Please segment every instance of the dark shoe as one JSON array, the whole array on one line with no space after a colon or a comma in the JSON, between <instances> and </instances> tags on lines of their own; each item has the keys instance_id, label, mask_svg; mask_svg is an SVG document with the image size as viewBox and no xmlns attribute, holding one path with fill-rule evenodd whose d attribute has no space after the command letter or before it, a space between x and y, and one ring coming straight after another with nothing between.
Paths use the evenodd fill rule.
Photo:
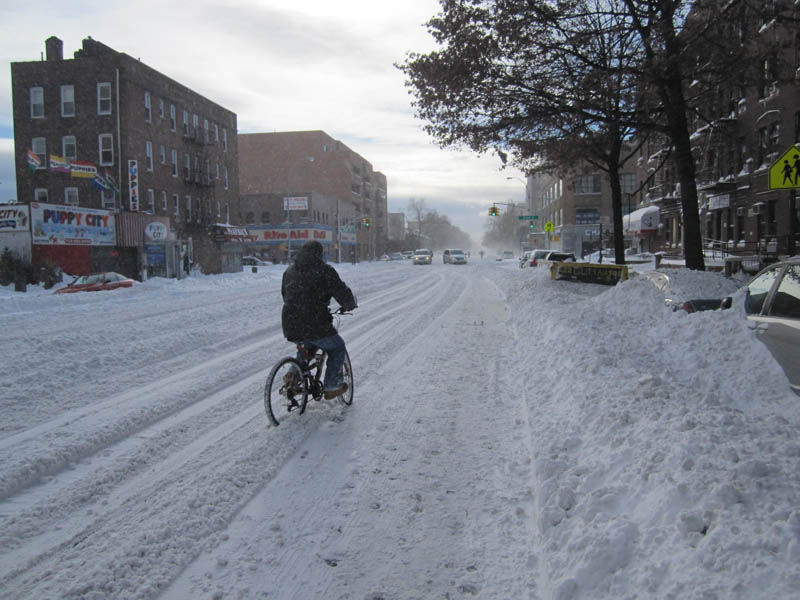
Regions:
<instances>
[{"instance_id":1,"label":"dark shoe","mask_svg":"<svg viewBox=\"0 0 800 600\"><path fill-rule=\"evenodd\" d=\"M330 389L330 390L326 389L324 392L324 399L332 399L343 394L347 391L348 387L346 383L342 383L339 387Z\"/></svg>"}]
</instances>

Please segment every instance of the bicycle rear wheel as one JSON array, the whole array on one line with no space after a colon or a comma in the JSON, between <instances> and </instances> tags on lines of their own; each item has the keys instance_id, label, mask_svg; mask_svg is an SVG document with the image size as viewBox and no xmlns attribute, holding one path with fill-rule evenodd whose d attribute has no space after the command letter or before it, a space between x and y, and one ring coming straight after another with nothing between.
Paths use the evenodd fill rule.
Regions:
<instances>
[{"instance_id":1,"label":"bicycle rear wheel","mask_svg":"<svg viewBox=\"0 0 800 600\"><path fill-rule=\"evenodd\" d=\"M351 405L353 400L353 373L349 353L346 353L343 368L344 381L347 385L347 389L343 394L339 396L340 400L346 405Z\"/></svg>"},{"instance_id":2,"label":"bicycle rear wheel","mask_svg":"<svg viewBox=\"0 0 800 600\"><path fill-rule=\"evenodd\" d=\"M306 407L308 395L308 389L301 365L295 358L287 357L280 360L272 369L267 379L264 394L264 402L267 415L272 424L276 426L292 412L303 413Z\"/></svg>"}]
</instances>

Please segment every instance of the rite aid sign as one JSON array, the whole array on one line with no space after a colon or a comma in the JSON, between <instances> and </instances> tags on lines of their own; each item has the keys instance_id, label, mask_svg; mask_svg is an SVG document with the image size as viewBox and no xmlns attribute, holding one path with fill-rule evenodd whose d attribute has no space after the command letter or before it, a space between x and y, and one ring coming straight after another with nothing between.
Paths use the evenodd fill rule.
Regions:
<instances>
[{"instance_id":1,"label":"rite aid sign","mask_svg":"<svg viewBox=\"0 0 800 600\"><path fill-rule=\"evenodd\" d=\"M148 224L145 229L145 238L150 241L166 241L168 233L168 228L164 223L157 221L153 221Z\"/></svg>"}]
</instances>

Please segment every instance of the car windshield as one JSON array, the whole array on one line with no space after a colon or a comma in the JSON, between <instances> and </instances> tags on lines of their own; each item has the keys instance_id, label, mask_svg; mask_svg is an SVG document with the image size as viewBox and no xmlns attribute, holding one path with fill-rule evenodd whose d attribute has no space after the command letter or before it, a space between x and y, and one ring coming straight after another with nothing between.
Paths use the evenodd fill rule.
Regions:
<instances>
[{"instance_id":1,"label":"car windshield","mask_svg":"<svg viewBox=\"0 0 800 600\"><path fill-rule=\"evenodd\" d=\"M432 251L424 249L420 249L415 251L415 254L420 255L430 255Z\"/></svg>"},{"instance_id":2,"label":"car windshield","mask_svg":"<svg viewBox=\"0 0 800 600\"><path fill-rule=\"evenodd\" d=\"M461 250L451 250L450 253L452 255L464 255L464 252Z\"/></svg>"},{"instance_id":3,"label":"car windshield","mask_svg":"<svg viewBox=\"0 0 800 600\"><path fill-rule=\"evenodd\" d=\"M86 276L82 276L75 280L72 285L81 285L98 283L102 282L102 275L90 275Z\"/></svg>"},{"instance_id":4,"label":"car windshield","mask_svg":"<svg viewBox=\"0 0 800 600\"><path fill-rule=\"evenodd\" d=\"M762 274L748 284L748 288L745 306L746 312L752 314L760 314L765 300L775 281L779 274L779 268L773 268Z\"/></svg>"}]
</instances>

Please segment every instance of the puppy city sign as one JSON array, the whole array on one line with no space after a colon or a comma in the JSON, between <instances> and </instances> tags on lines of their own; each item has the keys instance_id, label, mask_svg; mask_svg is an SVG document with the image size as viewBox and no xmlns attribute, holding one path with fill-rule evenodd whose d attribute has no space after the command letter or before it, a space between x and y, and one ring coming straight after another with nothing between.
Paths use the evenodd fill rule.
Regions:
<instances>
[{"instance_id":1,"label":"puppy city sign","mask_svg":"<svg viewBox=\"0 0 800 600\"><path fill-rule=\"evenodd\" d=\"M800 146L794 145L781 155L773 165L769 168L769 189L800 189Z\"/></svg>"}]
</instances>

